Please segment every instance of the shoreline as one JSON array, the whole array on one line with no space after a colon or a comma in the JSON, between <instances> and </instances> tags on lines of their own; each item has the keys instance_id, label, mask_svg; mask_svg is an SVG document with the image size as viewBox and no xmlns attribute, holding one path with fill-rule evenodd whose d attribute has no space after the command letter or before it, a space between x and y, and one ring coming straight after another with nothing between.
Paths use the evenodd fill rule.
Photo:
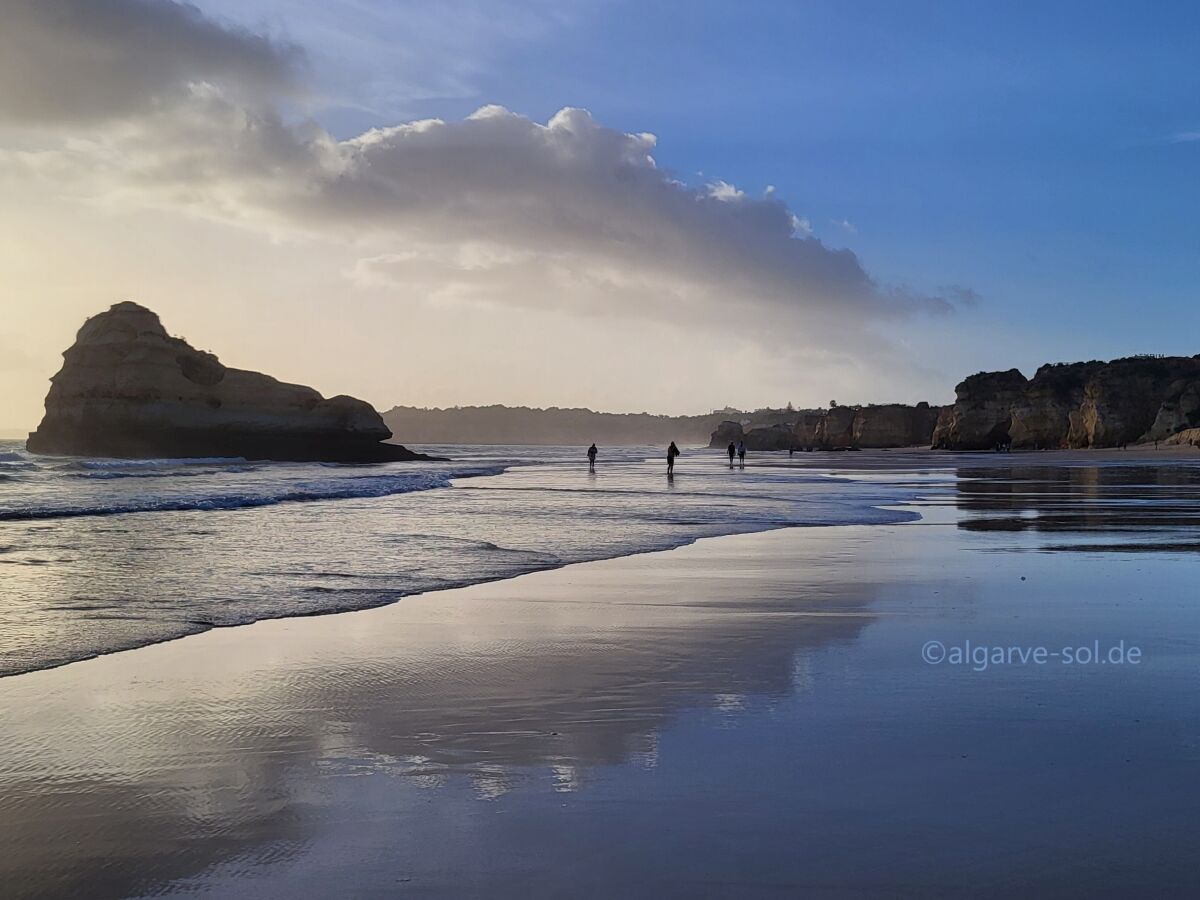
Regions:
<instances>
[{"instance_id":1,"label":"shoreline","mask_svg":"<svg viewBox=\"0 0 1200 900\"><path fill-rule=\"evenodd\" d=\"M786 528L696 541L673 549L568 565L336 616L272 619L0 680L0 708L8 737L0 752L0 871L16 897L87 890L105 896L154 893L270 897L414 893L436 896L763 894L783 888L818 896L830 893L1006 896L1063 889L1066 870L1080 894L1121 896L1134 885L1184 893L1195 881L1186 862L1200 849L1176 780L1192 770L1194 751L1179 743L1177 724L1200 713L1188 673L1200 623L1176 597L1194 577L1195 556L1165 555L1152 593L1145 593L1142 557L1044 554L1045 534L965 530L953 495L913 507L923 518L904 524ZM931 637L947 643L1136 643L1146 655L1139 668L998 667L985 672L928 665L918 653ZM1102 851L1112 863L1099 873L1087 862ZM1071 595L1086 571L1088 596Z\"/></svg>"},{"instance_id":2,"label":"shoreline","mask_svg":"<svg viewBox=\"0 0 1200 900\"><path fill-rule=\"evenodd\" d=\"M418 598L435 597L449 592L464 591L500 583L511 582L534 575L560 571L575 567L671 552L693 546L701 542L756 535L792 529L819 528L875 527L847 521L844 525L778 525L757 530L698 536L669 548L650 548L590 559L564 562L515 574L484 578L478 581L403 594L375 605L352 608L281 614L277 616L266 616L247 622L209 624L198 631L164 638L26 670L8 673L0 672L0 683L105 659L109 657L128 654L203 637L211 633L241 629L278 622L302 621L375 612ZM920 514L912 510L919 517L908 522L885 523L889 525L911 524L920 518Z\"/></svg>"},{"instance_id":3,"label":"shoreline","mask_svg":"<svg viewBox=\"0 0 1200 900\"><path fill-rule=\"evenodd\" d=\"M351 608L282 613L276 616L266 615L248 622L210 623L196 631L107 651L88 656L15 672L0 672L0 682L25 677L106 658L202 637L213 632L253 627L262 624L295 620L299 621L373 612L412 600L522 579L532 575L565 570L575 567L672 552L694 546L702 542L757 535L796 529L825 528L867 528L914 524L923 518L919 509L906 502L872 507L877 510L910 513L913 517L907 520L870 523L848 521L843 523L781 524L723 533L692 536L670 547L650 547L582 560L565 561L531 569L516 574L495 576L437 588L404 593L372 605Z\"/></svg>"},{"instance_id":4,"label":"shoreline","mask_svg":"<svg viewBox=\"0 0 1200 900\"><path fill-rule=\"evenodd\" d=\"M141 613L152 626L106 631L100 640L39 646L38 652L16 652L1 657L5 668L0 680L91 659L269 619L306 618L390 605L427 592L450 590L590 560L609 559L685 546L699 538L724 534L741 534L792 526L801 527L868 520L897 521L905 516L866 499L804 510L803 504L781 510L777 520L764 513L751 518L710 519L711 512L694 520L688 517L697 500L720 496L719 491L705 494L704 481L712 474L725 484L723 470L706 462L693 471L701 478L688 490L689 473L680 473L679 482L666 484L668 493L682 486L676 498L666 499L648 520L662 524L640 542L602 540L588 546L543 553L528 533L523 539L484 532L495 543L481 542L501 554L512 554L510 562L474 568L454 565L452 559L432 561L443 566L429 577L406 562L395 544L380 546L377 565L360 568L353 547L313 577L276 591L286 602L263 603L252 609L230 609L181 606L174 619L154 619L153 608ZM299 516L310 524L310 540L323 540L320 522L327 516L336 516L349 528L361 527L390 537L393 516L420 513L426 503L446 508L439 496L464 491L455 508L469 507L478 479L517 478L545 463L470 461L459 466L460 474L428 487L409 487L389 493L339 493L291 499L215 505L205 496L152 509L0 520L0 527L14 526L13 534L26 532L31 549L40 546L34 531L50 521L75 529L102 529L87 523L92 518L114 522L103 529L133 528L132 523L150 513L160 516L193 515L196 533L210 533L257 522L272 530ZM614 481L595 496L662 492L662 482L654 468L615 464ZM326 570L339 579L365 572L352 591L338 592L320 579ZM125 602L141 597L119 597L96 618L127 616ZM554 494L553 508L563 515L576 507L569 494ZM754 492L729 479L730 495L746 501ZM85 586L63 596L62 607L87 597ZM591 490L596 484L583 472L571 488ZM29 552L2 561L40 564ZM13 576L14 591L22 586L16 565L0 571ZM78 555L79 538L64 539L69 554ZM292 564L302 570L308 559L302 551ZM86 614L80 618L80 627L97 627ZM400 573L390 580L378 574L391 568ZM136 527L153 530L156 520L150 518ZM206 541L183 543L205 552ZM647 484L627 483L631 472ZM911 492L900 489L893 499L902 500ZM390 472L377 477L391 481ZM551 463L548 471L563 471ZM492 497L506 497L499 489Z\"/></svg>"},{"instance_id":5,"label":"shoreline","mask_svg":"<svg viewBox=\"0 0 1200 900\"><path fill-rule=\"evenodd\" d=\"M1127 450L1108 449L1092 450L1019 451L1001 454L990 451L961 452L933 450L927 447L861 450L856 452L818 451L788 457L781 451L754 453L747 468L802 468L835 477L884 470L902 480L905 472L920 473L1001 466L1017 469L1045 465L1069 467L1112 461L1135 464L1172 463L1192 459L1194 448L1177 445L1154 450L1143 445ZM245 627L263 622L324 617L384 608L413 598L523 577L528 574L561 569L580 564L664 552L711 538L764 533L795 528L853 527L861 523L849 521L838 524L775 524L729 531L722 534L691 536L670 547L653 547L533 567L520 573L481 578L434 589L403 592L367 606L307 611L284 611L276 615L264 615L247 622L207 623L190 632L131 644L95 654L0 674L2 681L207 634L211 631ZM872 507L882 511L906 511L920 517L925 506L902 502ZM537 463L516 462L483 475L499 474ZM316 498L287 501L282 503L310 503L341 502L340 498ZM174 510L141 510L110 515L165 514ZM446 487L457 490L453 481L482 477L473 473L455 477ZM719 461L724 455L714 451L711 455ZM894 523L876 523L879 527ZM686 478L686 468L679 473ZM1200 453L1194 457L1200 463Z\"/></svg>"}]
</instances>

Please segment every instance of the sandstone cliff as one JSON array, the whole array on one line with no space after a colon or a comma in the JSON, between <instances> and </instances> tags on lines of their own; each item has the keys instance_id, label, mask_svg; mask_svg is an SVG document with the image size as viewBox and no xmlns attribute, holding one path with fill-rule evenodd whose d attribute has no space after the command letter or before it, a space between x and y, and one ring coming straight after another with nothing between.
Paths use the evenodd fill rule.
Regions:
<instances>
[{"instance_id":1,"label":"sandstone cliff","mask_svg":"<svg viewBox=\"0 0 1200 900\"><path fill-rule=\"evenodd\" d=\"M791 428L786 422L775 425L751 429L745 436L745 444L748 450L765 451L785 451L793 448L794 442Z\"/></svg>"},{"instance_id":2,"label":"sandstone cliff","mask_svg":"<svg viewBox=\"0 0 1200 900\"><path fill-rule=\"evenodd\" d=\"M939 430L932 435L932 446L949 449L989 449L1008 438L1012 419L1012 409L1023 398L1028 382L1016 368L1004 372L980 373L968 377L956 387L956 400L952 415L943 420Z\"/></svg>"},{"instance_id":3,"label":"sandstone cliff","mask_svg":"<svg viewBox=\"0 0 1200 900\"><path fill-rule=\"evenodd\" d=\"M126 457L241 457L256 459L370 462L429 458L398 445L381 443L392 436L379 415L368 403L344 395L326 399L310 387L283 383L259 373L226 367L212 354L196 350L181 339L169 336L155 313L135 303L123 302L87 320L64 356L64 367L53 377L42 422L27 442L31 453Z\"/></svg>"},{"instance_id":4,"label":"sandstone cliff","mask_svg":"<svg viewBox=\"0 0 1200 900\"><path fill-rule=\"evenodd\" d=\"M749 450L758 450L882 448L929 445L940 410L923 402L913 406L898 404L835 407L828 410L802 410L790 412L788 421L744 431L740 422L724 421L712 434L710 446L722 448L743 438Z\"/></svg>"},{"instance_id":5,"label":"sandstone cliff","mask_svg":"<svg viewBox=\"0 0 1200 900\"><path fill-rule=\"evenodd\" d=\"M740 422L729 420L723 420L711 434L709 446L715 448L726 448L729 443L737 443L745 439L745 431Z\"/></svg>"},{"instance_id":6,"label":"sandstone cliff","mask_svg":"<svg viewBox=\"0 0 1200 900\"><path fill-rule=\"evenodd\" d=\"M816 426L816 445L824 449L835 449L854 446L853 428L856 411L854 407L842 406L829 409Z\"/></svg>"},{"instance_id":7,"label":"sandstone cliff","mask_svg":"<svg viewBox=\"0 0 1200 900\"><path fill-rule=\"evenodd\" d=\"M1016 369L970 376L956 387L956 402L937 424L932 443L935 448L962 450L988 449L1009 440L1015 449L1041 449L1107 447L1139 441L1163 440L1200 423L1200 359L1187 357L1133 357L1114 361L1045 365L1028 381Z\"/></svg>"},{"instance_id":8,"label":"sandstone cliff","mask_svg":"<svg viewBox=\"0 0 1200 900\"><path fill-rule=\"evenodd\" d=\"M930 442L940 408L930 406L926 401L913 406L898 404L872 405L856 409L852 427L852 446L878 448L926 445Z\"/></svg>"}]
</instances>

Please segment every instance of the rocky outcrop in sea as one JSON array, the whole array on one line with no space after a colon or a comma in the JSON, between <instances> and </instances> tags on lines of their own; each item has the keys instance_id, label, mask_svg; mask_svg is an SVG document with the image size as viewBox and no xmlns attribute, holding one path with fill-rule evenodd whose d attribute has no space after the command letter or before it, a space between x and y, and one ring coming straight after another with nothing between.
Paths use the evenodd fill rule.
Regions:
<instances>
[{"instance_id":1,"label":"rocky outcrop in sea","mask_svg":"<svg viewBox=\"0 0 1200 900\"><path fill-rule=\"evenodd\" d=\"M145 458L164 457L228 457L296 461L367 462L428 459L397 444L382 443L393 435L370 404L348 396L325 397L310 387L285 383L260 373L226 367L213 354L194 349L186 341L169 335L154 312L135 303L124 301L87 320L64 356L63 368L53 377L42 424L28 437L28 450L41 454Z\"/></svg>"}]
</instances>

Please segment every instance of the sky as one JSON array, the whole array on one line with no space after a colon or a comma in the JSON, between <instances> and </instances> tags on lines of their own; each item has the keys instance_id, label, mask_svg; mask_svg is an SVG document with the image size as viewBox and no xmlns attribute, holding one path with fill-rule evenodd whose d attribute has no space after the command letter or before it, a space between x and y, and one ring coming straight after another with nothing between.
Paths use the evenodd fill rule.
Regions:
<instances>
[{"instance_id":1,"label":"sky","mask_svg":"<svg viewBox=\"0 0 1200 900\"><path fill-rule=\"evenodd\" d=\"M231 364L389 407L498 403L677 413L786 404L952 401L954 384L972 372L1142 353L1193 354L1200 315L1192 293L1200 275L1200 65L1194 59L1200 7L1181 3L732 2L299 0L105 0L0 0L0 434L34 428L50 379L83 319L127 298L157 310L168 329Z\"/></svg>"}]
</instances>

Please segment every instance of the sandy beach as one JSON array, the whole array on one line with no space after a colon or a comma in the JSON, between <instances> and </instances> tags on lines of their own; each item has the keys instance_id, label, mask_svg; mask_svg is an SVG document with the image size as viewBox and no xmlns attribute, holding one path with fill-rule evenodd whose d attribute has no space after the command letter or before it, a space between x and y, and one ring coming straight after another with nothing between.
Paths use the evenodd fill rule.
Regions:
<instances>
[{"instance_id":1,"label":"sandy beach","mask_svg":"<svg viewBox=\"0 0 1200 900\"><path fill-rule=\"evenodd\" d=\"M392 606L331 616L264 621L1 680L0 877L6 895L411 896L958 896L1183 894L1196 889L1193 776L1200 752L1194 670L1200 627L1192 599L1199 557L1179 544L1192 516L1194 469L1135 466L977 473L913 506L923 518L908 524L798 528L707 539L673 550L580 564L494 583L409 597ZM973 663L923 657L929 645L1140 650L1137 661ZM1074 518L1053 513L1066 500Z\"/></svg>"}]
</instances>

